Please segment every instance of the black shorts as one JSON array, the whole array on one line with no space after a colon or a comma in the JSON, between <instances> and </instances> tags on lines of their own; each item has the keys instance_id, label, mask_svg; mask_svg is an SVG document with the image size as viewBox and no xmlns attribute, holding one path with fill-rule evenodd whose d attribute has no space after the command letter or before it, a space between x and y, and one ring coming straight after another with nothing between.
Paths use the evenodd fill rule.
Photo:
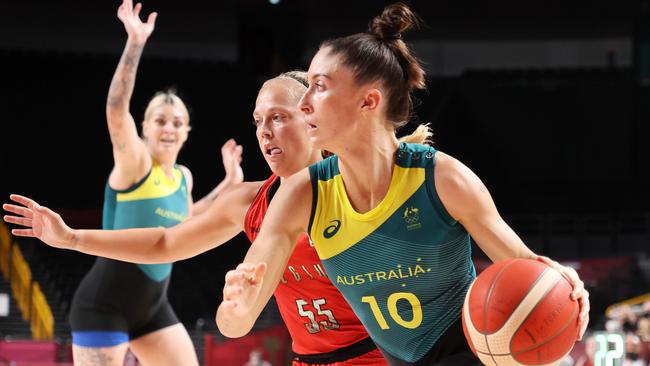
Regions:
<instances>
[{"instance_id":1,"label":"black shorts","mask_svg":"<svg viewBox=\"0 0 650 366\"><path fill-rule=\"evenodd\" d=\"M397 358L385 351L380 349L387 361L391 366L483 366L479 359L472 352L463 333L461 319L452 324L437 341L431 350L419 360L415 362L407 362Z\"/></svg>"},{"instance_id":2,"label":"black shorts","mask_svg":"<svg viewBox=\"0 0 650 366\"><path fill-rule=\"evenodd\" d=\"M170 277L158 282L151 279L135 264L103 258L97 258L96 262L81 282L74 296L71 307L70 318L74 344L89 347L106 347L113 346L169 326L180 323L167 299L167 289Z\"/></svg>"}]
</instances>

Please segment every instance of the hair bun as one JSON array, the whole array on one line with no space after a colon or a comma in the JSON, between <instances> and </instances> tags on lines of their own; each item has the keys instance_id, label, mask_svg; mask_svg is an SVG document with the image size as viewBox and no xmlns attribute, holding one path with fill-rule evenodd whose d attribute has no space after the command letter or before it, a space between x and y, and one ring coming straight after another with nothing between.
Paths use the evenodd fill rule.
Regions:
<instances>
[{"instance_id":1,"label":"hair bun","mask_svg":"<svg viewBox=\"0 0 650 366\"><path fill-rule=\"evenodd\" d=\"M385 7L382 13L371 20L369 27L369 32L382 40L393 40L400 39L402 33L420 25L419 18L415 15L407 5L403 3L395 3Z\"/></svg>"}]
</instances>

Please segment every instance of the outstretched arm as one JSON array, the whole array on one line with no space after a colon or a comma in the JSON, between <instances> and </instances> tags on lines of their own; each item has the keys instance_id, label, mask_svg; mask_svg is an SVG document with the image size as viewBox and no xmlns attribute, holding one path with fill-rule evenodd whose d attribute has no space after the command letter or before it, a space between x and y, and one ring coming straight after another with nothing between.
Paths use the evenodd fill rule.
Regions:
<instances>
[{"instance_id":1,"label":"outstretched arm","mask_svg":"<svg viewBox=\"0 0 650 366\"><path fill-rule=\"evenodd\" d=\"M230 139L221 147L221 152L222 160L225 172L225 178L208 194L198 201L193 204L192 209L192 215L198 215L206 211L212 202L229 187L241 183L244 179L244 175L241 166L243 147L237 144L234 139Z\"/></svg>"},{"instance_id":2,"label":"outstretched arm","mask_svg":"<svg viewBox=\"0 0 650 366\"><path fill-rule=\"evenodd\" d=\"M26 197L18 195L11 195L11 199L21 205L7 204L2 205L5 210L14 214L3 216L6 222L24 226L24 229L13 229L12 233L17 236L35 237L53 247L75 250L85 253L129 262L144 263L163 263L189 258L216 247L229 240L243 230L244 217L261 183L243 183L230 189L213 202L205 214L188 220L170 228L143 228L120 230L76 230L68 227L58 214Z\"/></svg>"},{"instance_id":3,"label":"outstretched arm","mask_svg":"<svg viewBox=\"0 0 650 366\"><path fill-rule=\"evenodd\" d=\"M546 257L539 256L532 252L501 217L486 187L476 175L468 168L457 160L445 154L436 152L435 188L449 213L464 226L479 246L487 255L494 262L510 258L526 258L540 260L562 273L571 283L573 287L572 299L580 301L581 312L579 316L580 326L579 339L581 339L588 325L590 304L589 295L574 269L560 264Z\"/></svg>"},{"instance_id":4,"label":"outstretched arm","mask_svg":"<svg viewBox=\"0 0 650 366\"><path fill-rule=\"evenodd\" d=\"M223 294L223 300L218 309L216 316L216 321L221 333L228 337L241 337L248 333L273 293L285 269L300 234L306 232L312 204L312 191L307 168L282 183L272 202L266 215L259 235L249 250L243 263L234 270L227 272Z\"/></svg>"},{"instance_id":5,"label":"outstretched arm","mask_svg":"<svg viewBox=\"0 0 650 366\"><path fill-rule=\"evenodd\" d=\"M106 106L106 117L113 149L115 168L111 174L111 185L115 188L125 188L133 184L144 175L149 168L151 163L149 155L143 142L138 135L136 124L129 110L129 104L133 92L138 65L147 40L153 31L157 15L155 12L150 14L146 23L141 22L139 15L142 6L139 2L134 8L131 0L124 0L118 10L117 16L122 22L128 34L128 38L122 55L110 85Z\"/></svg>"}]
</instances>

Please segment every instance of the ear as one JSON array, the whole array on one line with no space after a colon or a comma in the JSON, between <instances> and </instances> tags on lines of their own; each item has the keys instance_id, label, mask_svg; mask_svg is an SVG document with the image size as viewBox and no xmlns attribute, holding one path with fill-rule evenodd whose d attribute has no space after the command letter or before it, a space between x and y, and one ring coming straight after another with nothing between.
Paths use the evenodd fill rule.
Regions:
<instances>
[{"instance_id":1,"label":"ear","mask_svg":"<svg viewBox=\"0 0 650 366\"><path fill-rule=\"evenodd\" d=\"M377 109L379 106L383 97L383 96L380 90L374 88L367 90L363 100L362 109L365 111L369 111Z\"/></svg>"}]
</instances>

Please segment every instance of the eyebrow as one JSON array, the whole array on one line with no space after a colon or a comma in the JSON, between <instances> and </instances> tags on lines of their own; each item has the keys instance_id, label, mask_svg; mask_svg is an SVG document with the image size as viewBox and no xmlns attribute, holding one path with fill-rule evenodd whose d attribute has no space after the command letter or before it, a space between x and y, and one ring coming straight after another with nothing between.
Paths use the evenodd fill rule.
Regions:
<instances>
[{"instance_id":1,"label":"eyebrow","mask_svg":"<svg viewBox=\"0 0 650 366\"><path fill-rule=\"evenodd\" d=\"M274 108L269 108L266 113L281 112L287 113L290 111L286 108L282 107L272 107ZM253 111L253 116L265 114L257 111Z\"/></svg>"},{"instance_id":2,"label":"eyebrow","mask_svg":"<svg viewBox=\"0 0 650 366\"><path fill-rule=\"evenodd\" d=\"M313 75L312 75L311 79L317 78L319 77L323 77L329 79L330 79L332 78L328 75L324 73L318 73Z\"/></svg>"}]
</instances>

